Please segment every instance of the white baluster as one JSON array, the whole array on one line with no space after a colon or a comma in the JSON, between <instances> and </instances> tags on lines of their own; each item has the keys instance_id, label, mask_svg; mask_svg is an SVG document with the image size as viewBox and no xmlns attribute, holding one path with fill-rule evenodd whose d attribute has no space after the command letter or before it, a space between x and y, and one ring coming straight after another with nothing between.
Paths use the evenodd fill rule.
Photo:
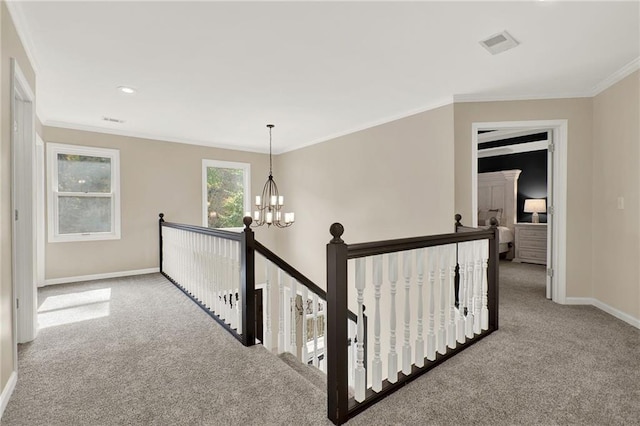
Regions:
<instances>
[{"instance_id":1,"label":"white baluster","mask_svg":"<svg viewBox=\"0 0 640 426\"><path fill-rule=\"evenodd\" d=\"M212 237L212 254L213 276L213 309L217 316L220 316L220 310L219 287L219 262L218 258L219 250L219 237Z\"/></svg>"},{"instance_id":2,"label":"white baluster","mask_svg":"<svg viewBox=\"0 0 640 426\"><path fill-rule=\"evenodd\" d=\"M278 289L279 293L278 306L279 314L278 337L278 353L283 353L285 350L284 326L285 318L284 310L285 312L284 293L284 275L282 270L278 268Z\"/></svg>"},{"instance_id":3,"label":"white baluster","mask_svg":"<svg viewBox=\"0 0 640 426\"><path fill-rule=\"evenodd\" d=\"M382 255L377 255L373 257L373 282L375 289L375 301L374 324L374 354L372 364L372 389L376 392L380 392L382 388L382 363L380 355L381 349L380 335L381 331L381 322L380 303L382 279L382 267L383 259Z\"/></svg>"},{"instance_id":4,"label":"white baluster","mask_svg":"<svg viewBox=\"0 0 640 426\"><path fill-rule=\"evenodd\" d=\"M271 261L265 260L265 273L266 277L265 284L265 290L263 304L263 309L265 316L265 325L263 334L264 336L264 340L263 344L267 350L272 350L272 333L271 310L271 278L272 266Z\"/></svg>"},{"instance_id":5,"label":"white baluster","mask_svg":"<svg viewBox=\"0 0 640 426\"><path fill-rule=\"evenodd\" d=\"M234 272L235 286L234 286L236 297L236 322L239 332L242 330L242 324L243 312L242 308L244 301L242 297L242 293L240 288L241 286L240 255L240 244L238 241L234 241L233 244L235 248L234 253L235 253Z\"/></svg>"},{"instance_id":6,"label":"white baluster","mask_svg":"<svg viewBox=\"0 0 640 426\"><path fill-rule=\"evenodd\" d=\"M318 296L314 292L313 297L313 345L314 343L313 352L313 364L316 368L319 366L318 351Z\"/></svg>"},{"instance_id":7,"label":"white baluster","mask_svg":"<svg viewBox=\"0 0 640 426\"><path fill-rule=\"evenodd\" d=\"M218 298L218 315L221 320L224 320L225 311L224 310L225 306L224 301L224 293L223 295L224 288L223 283L224 279L223 260L224 253L223 250L223 238L217 238L217 251L216 262L217 260L216 268L217 272Z\"/></svg>"},{"instance_id":8,"label":"white baluster","mask_svg":"<svg viewBox=\"0 0 640 426\"><path fill-rule=\"evenodd\" d=\"M391 300L390 321L390 350L388 356L388 376L387 380L391 383L397 383L398 363L396 349L396 308L395 303L396 285L398 274L398 264L397 253L392 253L388 255L389 261L389 275Z\"/></svg>"},{"instance_id":9,"label":"white baluster","mask_svg":"<svg viewBox=\"0 0 640 426\"><path fill-rule=\"evenodd\" d=\"M428 320L429 318L426 344L427 358L428 360L433 361L436 359L436 347L435 324L435 267L437 256L437 248L433 247L429 247L427 250L428 264L428 291L429 295L428 312Z\"/></svg>"},{"instance_id":10,"label":"white baluster","mask_svg":"<svg viewBox=\"0 0 640 426\"><path fill-rule=\"evenodd\" d=\"M455 243L450 245L446 246L448 255L449 274L448 293L448 300L449 314L447 326L447 346L453 349L457 346L456 339L455 310L455 275L456 253L456 247Z\"/></svg>"},{"instance_id":11,"label":"white baluster","mask_svg":"<svg viewBox=\"0 0 640 426\"><path fill-rule=\"evenodd\" d=\"M466 286L466 274L465 270L466 264L466 243L457 243L458 259L459 287L458 300L457 323L456 332L457 330L457 342L461 343L465 343L466 339L465 332L465 321L466 317L465 312L465 306L466 294L465 290Z\"/></svg>"},{"instance_id":12,"label":"white baluster","mask_svg":"<svg viewBox=\"0 0 640 426\"><path fill-rule=\"evenodd\" d=\"M474 317L473 330L475 334L480 334L481 330L481 321L482 299L482 270L481 247L482 241L474 241L475 272L474 274L476 278L474 281Z\"/></svg>"},{"instance_id":13,"label":"white baluster","mask_svg":"<svg viewBox=\"0 0 640 426\"><path fill-rule=\"evenodd\" d=\"M415 344L415 365L420 368L424 366L424 350L423 327L423 292L424 270L424 249L415 249L417 275L418 291L417 312L418 316L417 321L417 336Z\"/></svg>"},{"instance_id":14,"label":"white baluster","mask_svg":"<svg viewBox=\"0 0 640 426\"><path fill-rule=\"evenodd\" d=\"M323 317L322 339L323 347L323 362L321 368L323 372L327 373L327 329L326 331L327 323L327 309L326 302L320 300L320 306L322 307Z\"/></svg>"},{"instance_id":15,"label":"white baluster","mask_svg":"<svg viewBox=\"0 0 640 426\"><path fill-rule=\"evenodd\" d=\"M410 311L410 289L412 270L412 251L405 251L403 254L403 274L405 282L405 293L404 316L404 334L402 367L402 371L405 375L409 375L411 372L411 367L412 363L411 361L412 351L410 343L410 322L411 318Z\"/></svg>"},{"instance_id":16,"label":"white baluster","mask_svg":"<svg viewBox=\"0 0 640 426\"><path fill-rule=\"evenodd\" d=\"M304 364L307 364L309 359L308 346L308 321L307 317L308 295L308 289L306 286L302 286L302 354L301 356Z\"/></svg>"},{"instance_id":17,"label":"white baluster","mask_svg":"<svg viewBox=\"0 0 640 426\"><path fill-rule=\"evenodd\" d=\"M467 313L465 325L466 337L469 338L474 338L473 327L475 314L473 311L474 306L473 303L473 291L475 285L474 268L474 264L473 241L467 243L467 286L466 290L467 298Z\"/></svg>"},{"instance_id":18,"label":"white baluster","mask_svg":"<svg viewBox=\"0 0 640 426\"><path fill-rule=\"evenodd\" d=\"M290 352L298 356L297 352L296 331L296 316L297 308L296 310L297 287L297 283L292 276L290 283Z\"/></svg>"},{"instance_id":19,"label":"white baluster","mask_svg":"<svg viewBox=\"0 0 640 426\"><path fill-rule=\"evenodd\" d=\"M446 302L445 299L447 293L446 278L446 262L445 264L446 254L445 247L439 245L438 249L439 271L440 282L439 291L439 322L437 340L438 352L443 355L446 354L445 313Z\"/></svg>"},{"instance_id":20,"label":"white baluster","mask_svg":"<svg viewBox=\"0 0 640 426\"><path fill-rule=\"evenodd\" d=\"M358 315L357 322L357 353L355 375L355 394L354 399L358 402L364 401L365 397L365 378L366 372L364 366L364 336L363 293L365 288L366 272L366 258L357 258L355 263L356 267L355 276L357 296Z\"/></svg>"},{"instance_id":21,"label":"white baluster","mask_svg":"<svg viewBox=\"0 0 640 426\"><path fill-rule=\"evenodd\" d=\"M488 268L488 240L483 240L482 243L481 253L482 257L482 297L481 320L481 326L482 330L488 330L489 324L488 297L488 274L487 276Z\"/></svg>"},{"instance_id":22,"label":"white baluster","mask_svg":"<svg viewBox=\"0 0 640 426\"><path fill-rule=\"evenodd\" d=\"M223 256L222 263L223 279L222 286L223 284L224 306L224 319L227 324L229 324L231 318L229 306L230 299L229 296L229 274L228 261L229 253L228 240L222 238Z\"/></svg>"},{"instance_id":23,"label":"white baluster","mask_svg":"<svg viewBox=\"0 0 640 426\"><path fill-rule=\"evenodd\" d=\"M355 343L357 331L357 324L350 320L348 322L348 335L351 342L348 353L348 379L349 387L354 388L355 376L355 364L354 360L356 356L355 349Z\"/></svg>"}]
</instances>

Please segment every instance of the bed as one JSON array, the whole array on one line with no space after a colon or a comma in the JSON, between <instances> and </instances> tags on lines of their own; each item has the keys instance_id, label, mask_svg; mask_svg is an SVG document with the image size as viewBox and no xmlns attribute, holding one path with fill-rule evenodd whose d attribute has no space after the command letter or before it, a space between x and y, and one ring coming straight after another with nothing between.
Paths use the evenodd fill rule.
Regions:
<instances>
[{"instance_id":1,"label":"bed","mask_svg":"<svg viewBox=\"0 0 640 426\"><path fill-rule=\"evenodd\" d=\"M514 246L515 224L517 221L517 210L516 205L518 185L518 179L522 170L507 170L503 171L478 173L478 227L489 227L491 217L497 217L499 224L499 249L500 253L505 253L506 259L512 259L514 256Z\"/></svg>"}]
</instances>

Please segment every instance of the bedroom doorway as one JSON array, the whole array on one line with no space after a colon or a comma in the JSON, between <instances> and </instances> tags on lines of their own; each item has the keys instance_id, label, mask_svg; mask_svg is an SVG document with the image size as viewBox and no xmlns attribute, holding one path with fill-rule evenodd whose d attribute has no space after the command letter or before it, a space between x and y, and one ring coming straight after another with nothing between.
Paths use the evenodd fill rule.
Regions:
<instances>
[{"instance_id":1,"label":"bedroom doorway","mask_svg":"<svg viewBox=\"0 0 640 426\"><path fill-rule=\"evenodd\" d=\"M511 253L515 260L530 263L546 264L546 297L558 303L564 303L566 295L565 269L566 249L566 149L567 125L566 120L473 123L472 134L472 209L479 212L479 203L486 209L486 188L483 187L479 197L479 183L483 186L484 176L479 181L478 172L483 170L479 165L479 159L504 158L517 158L523 162L529 156L544 164L546 170L536 170L534 174L540 182L540 174L545 174L547 186L542 188L539 182L537 188L529 186L526 191L509 196L509 192L517 191L517 182L507 190L507 206L489 206L503 209L509 212L505 218L513 232L514 245L520 238L522 250L515 249ZM536 215L542 218L540 225L532 223L532 208L524 209L525 199L544 200L544 210ZM492 203L506 203L499 197L492 197L499 200ZM511 174L516 174L517 167L512 167ZM509 207L509 203L515 203L515 210ZM474 220L477 227L477 216ZM528 241L525 236L531 237Z\"/></svg>"}]
</instances>

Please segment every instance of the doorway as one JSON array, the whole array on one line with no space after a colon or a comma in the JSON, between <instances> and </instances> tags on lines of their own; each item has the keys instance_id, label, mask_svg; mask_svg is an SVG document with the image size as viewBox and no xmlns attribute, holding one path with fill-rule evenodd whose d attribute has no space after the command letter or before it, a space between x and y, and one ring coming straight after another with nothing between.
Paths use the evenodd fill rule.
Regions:
<instances>
[{"instance_id":1,"label":"doorway","mask_svg":"<svg viewBox=\"0 0 640 426\"><path fill-rule=\"evenodd\" d=\"M547 288L547 297L558 303L565 304L566 294L566 183L567 120L542 120L540 121L494 122L472 123L472 211L478 211L478 152L479 134L488 131L495 131L513 135L521 135L547 131L549 136L547 159L548 163L547 216L547 276L546 280ZM477 217L472 217L473 226L477 226Z\"/></svg>"},{"instance_id":2,"label":"doorway","mask_svg":"<svg viewBox=\"0 0 640 426\"><path fill-rule=\"evenodd\" d=\"M13 307L14 311L14 367L17 372L17 344L32 341L37 335L37 292L36 281L38 266L35 241L38 234L36 227L36 214L37 197L34 184L37 180L35 162L36 158L34 96L27 80L15 60L11 60L11 106L12 195L12 274L14 301Z\"/></svg>"}]
</instances>

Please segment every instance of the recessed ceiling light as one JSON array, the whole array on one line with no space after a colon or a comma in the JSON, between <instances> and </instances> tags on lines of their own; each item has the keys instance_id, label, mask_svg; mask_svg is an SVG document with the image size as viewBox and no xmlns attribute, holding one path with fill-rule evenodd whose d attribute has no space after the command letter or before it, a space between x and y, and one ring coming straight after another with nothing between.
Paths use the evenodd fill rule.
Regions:
<instances>
[{"instance_id":1,"label":"recessed ceiling light","mask_svg":"<svg viewBox=\"0 0 640 426\"><path fill-rule=\"evenodd\" d=\"M116 89L122 93L127 94L135 94L136 92L136 90L134 88L126 86L120 86Z\"/></svg>"}]
</instances>

